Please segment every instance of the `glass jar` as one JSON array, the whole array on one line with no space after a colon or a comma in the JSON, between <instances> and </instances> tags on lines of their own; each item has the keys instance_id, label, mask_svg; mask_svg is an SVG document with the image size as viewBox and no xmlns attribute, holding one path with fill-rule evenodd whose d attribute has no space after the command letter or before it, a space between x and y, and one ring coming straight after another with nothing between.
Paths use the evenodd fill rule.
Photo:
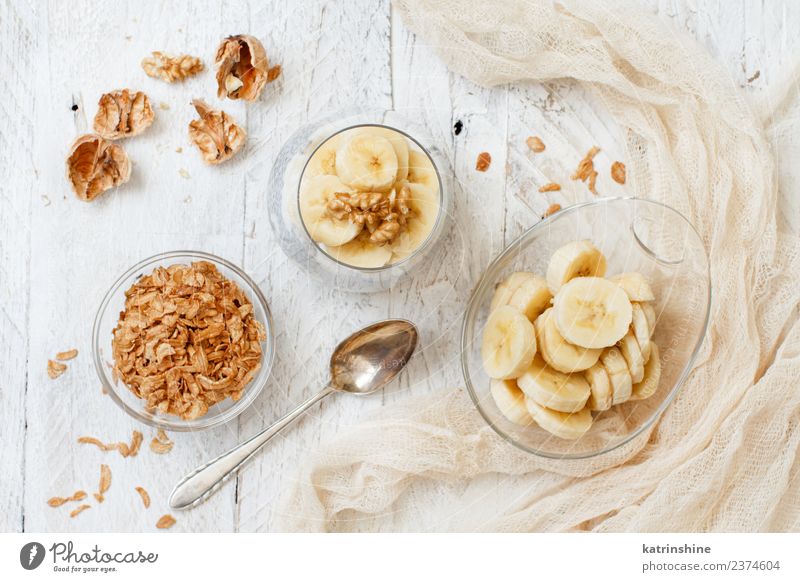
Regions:
<instances>
[{"instance_id":1,"label":"glass jar","mask_svg":"<svg viewBox=\"0 0 800 582\"><path fill-rule=\"evenodd\" d=\"M92 344L95 369L104 389L115 403L132 417L150 426L175 431L195 431L216 427L235 418L251 405L265 386L270 375L275 351L273 323L269 307L265 297L254 281L239 267L222 258L200 251L172 251L149 257L134 265L117 279L103 298L94 321ZM263 324L266 336L262 344L262 357L260 369L244 390L241 398L235 401L228 397L209 408L206 414L196 419L186 420L174 415L160 413L155 409L147 409L145 400L137 396L113 373L112 348L113 331L117 325L121 313L125 308L126 292L141 276L150 274L158 267L167 267L177 264L188 265L197 261L205 261L213 264L222 275L239 286L251 302L255 319Z\"/></svg>"},{"instance_id":2,"label":"glass jar","mask_svg":"<svg viewBox=\"0 0 800 582\"><path fill-rule=\"evenodd\" d=\"M593 457L625 445L651 427L672 401L691 370L707 330L711 301L711 284L708 258L702 240L690 222L676 210L657 202L633 198L609 198L568 207L534 225L513 242L490 264L472 295L464 317L461 346L461 365L468 392L481 415L498 434L519 448L542 457L561 459L577 459ZM523 271L545 274L553 252L569 242L589 239L607 257L607 275L628 272L642 272L653 288L656 298L653 304L656 319L654 340L661 350L661 378L655 393L645 400L630 400L601 412L594 412L592 427L577 440L565 440L554 436L533 423L523 427L511 422L500 412L490 392L491 381L482 364L481 341L496 286L514 272Z\"/></svg>"},{"instance_id":3,"label":"glass jar","mask_svg":"<svg viewBox=\"0 0 800 582\"><path fill-rule=\"evenodd\" d=\"M309 274L325 284L334 286L338 289L359 292L371 292L389 289L415 269L435 248L451 222L453 201L447 179L449 168L446 158L425 131L393 111L375 111L363 110L336 115L307 125L292 135L279 152L269 179L269 215L275 237L283 252ZM438 208L427 236L416 245L411 252L400 255L393 252L389 262L380 266L371 267L352 264L342 258L343 253L337 253L338 247L328 247L312 237L301 210L301 185L310 173L309 169L316 154L336 140L346 138L362 128L366 130L373 128L383 132L391 132L405 139L410 151L428 161L433 171L430 177L436 188Z\"/></svg>"}]
</instances>

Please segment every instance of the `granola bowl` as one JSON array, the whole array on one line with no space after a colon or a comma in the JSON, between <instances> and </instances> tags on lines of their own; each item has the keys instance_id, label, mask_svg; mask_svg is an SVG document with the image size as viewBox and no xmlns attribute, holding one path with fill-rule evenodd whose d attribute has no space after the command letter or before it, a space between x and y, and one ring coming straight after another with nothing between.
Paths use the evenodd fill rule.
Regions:
<instances>
[{"instance_id":1,"label":"granola bowl","mask_svg":"<svg viewBox=\"0 0 800 582\"><path fill-rule=\"evenodd\" d=\"M461 363L468 392L482 417L501 437L529 453L552 459L587 459L623 447L621 454L645 442L653 425L676 396L693 365L705 335L709 319L711 295L709 264L702 240L690 222L676 210L654 201L632 198L609 198L571 206L542 220L515 240L491 263L472 294L462 326ZM554 315L565 295L559 290L572 286L566 282L613 287L612 294L622 293L628 308L643 309L645 300L650 316L641 319L647 331L638 345L649 345L653 352L638 361L645 364L637 381L634 377L633 354L625 352L621 371L614 366L608 352L624 353L623 339L633 334L637 320L627 320L618 343L604 343L593 363L547 375L565 360L556 361L556 350L566 347L579 350L559 335ZM483 345L490 322L501 320L504 313L513 318L522 318L520 330L530 325L535 331L534 353L504 380L491 380L486 370ZM604 272L574 274L572 279L555 280L556 292L553 299L553 256L576 243L591 243ZM539 312L516 311L521 304L514 290L509 301L503 300L513 273L526 281L535 276L546 277L546 281L528 284L531 289L540 284L543 295ZM621 274L639 273L648 283L649 295L638 297L613 279ZM588 399L565 413L550 414L555 409L562 411L563 400L574 389ZM598 405L602 385L593 378L595 365L603 368L596 372L611 379L605 386L604 404ZM587 419L576 432L565 436L560 430L576 427L578 418ZM650 376L656 379L646 393L636 392ZM647 372L650 360L658 365L658 375ZM517 417L510 413L519 404L523 412ZM623 395L623 379L627 373L627 395ZM584 349L580 354L584 358L591 350ZM545 380L559 379L547 386ZM547 389L548 398L539 399ZM524 303L526 292L520 291Z\"/></svg>"},{"instance_id":2,"label":"granola bowl","mask_svg":"<svg viewBox=\"0 0 800 582\"><path fill-rule=\"evenodd\" d=\"M274 354L273 322L267 301L255 282L237 266L222 258L199 251L172 251L147 258L130 268L117 279L103 298L94 322L92 343L95 368L105 391L127 414L148 425L172 431L193 431L216 427L235 418L257 398L269 378ZM115 334L124 325L127 335Z\"/></svg>"},{"instance_id":3,"label":"granola bowl","mask_svg":"<svg viewBox=\"0 0 800 582\"><path fill-rule=\"evenodd\" d=\"M446 158L425 130L394 111L359 110L335 115L300 128L284 145L273 166L269 181L270 222L277 241L283 252L311 276L336 289L359 292L381 291L391 288L426 259L430 260L451 221L452 199L446 178L449 174Z\"/></svg>"}]
</instances>

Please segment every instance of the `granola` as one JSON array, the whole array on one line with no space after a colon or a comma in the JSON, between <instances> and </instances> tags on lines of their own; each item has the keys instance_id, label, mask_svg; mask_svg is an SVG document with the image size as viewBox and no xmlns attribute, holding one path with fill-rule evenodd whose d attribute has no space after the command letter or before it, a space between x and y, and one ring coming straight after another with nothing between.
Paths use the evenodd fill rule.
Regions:
<instances>
[{"instance_id":1,"label":"granola","mask_svg":"<svg viewBox=\"0 0 800 582\"><path fill-rule=\"evenodd\" d=\"M546 210L543 216L543 218L545 218L561 210L561 205L557 203L554 203L549 206Z\"/></svg>"},{"instance_id":2,"label":"granola","mask_svg":"<svg viewBox=\"0 0 800 582\"><path fill-rule=\"evenodd\" d=\"M53 360L48 360L47 367L47 371L48 375L51 379L55 379L62 375L67 369L67 365Z\"/></svg>"},{"instance_id":3,"label":"granola","mask_svg":"<svg viewBox=\"0 0 800 582\"><path fill-rule=\"evenodd\" d=\"M542 186L537 190L541 193L557 191L561 191L561 185L557 183L549 183Z\"/></svg>"},{"instance_id":4,"label":"granola","mask_svg":"<svg viewBox=\"0 0 800 582\"><path fill-rule=\"evenodd\" d=\"M68 502L73 501L79 501L84 499L87 495L85 491L79 490L72 494L72 496L66 497L53 497L46 502L51 507L58 507Z\"/></svg>"},{"instance_id":5,"label":"granola","mask_svg":"<svg viewBox=\"0 0 800 582\"><path fill-rule=\"evenodd\" d=\"M108 490L110 486L112 477L110 469L106 464L101 464L101 474L98 488L98 492L94 494L94 498L101 504L104 500L104 495Z\"/></svg>"},{"instance_id":6,"label":"granola","mask_svg":"<svg viewBox=\"0 0 800 582\"><path fill-rule=\"evenodd\" d=\"M543 141L537 136L531 136L526 139L526 143L530 150L536 153L540 153L545 151L546 147Z\"/></svg>"},{"instance_id":7,"label":"granola","mask_svg":"<svg viewBox=\"0 0 800 582\"><path fill-rule=\"evenodd\" d=\"M625 184L626 180L626 167L624 163L615 160L611 167L611 176L614 181L620 184Z\"/></svg>"},{"instance_id":8,"label":"granola","mask_svg":"<svg viewBox=\"0 0 800 582\"><path fill-rule=\"evenodd\" d=\"M100 449L105 452L116 450L120 452L121 456L125 457L137 455L143 440L143 436L141 432L134 430L132 436L130 445L123 442L111 443L107 444L94 437L88 436L83 436L78 438L78 443L83 444L90 444L96 446Z\"/></svg>"},{"instance_id":9,"label":"granola","mask_svg":"<svg viewBox=\"0 0 800 582\"><path fill-rule=\"evenodd\" d=\"M141 498L143 504L145 508L149 508L151 502L149 494L142 486L136 486L135 489Z\"/></svg>"},{"instance_id":10,"label":"granola","mask_svg":"<svg viewBox=\"0 0 800 582\"><path fill-rule=\"evenodd\" d=\"M79 353L77 349L72 349L66 351L58 352L55 356L57 360L65 361L70 360L76 357Z\"/></svg>"},{"instance_id":11,"label":"granola","mask_svg":"<svg viewBox=\"0 0 800 582\"><path fill-rule=\"evenodd\" d=\"M75 517L87 509L89 509L91 506L87 504L82 504L71 512L69 513L70 518L74 518Z\"/></svg>"},{"instance_id":12,"label":"granola","mask_svg":"<svg viewBox=\"0 0 800 582\"><path fill-rule=\"evenodd\" d=\"M478 155L476 163L476 170L482 172L487 171L490 166L491 162L491 155L487 152L483 152Z\"/></svg>"},{"instance_id":13,"label":"granola","mask_svg":"<svg viewBox=\"0 0 800 582\"><path fill-rule=\"evenodd\" d=\"M155 526L159 529L167 529L173 526L176 522L175 518L168 514L166 514L161 516Z\"/></svg>"},{"instance_id":14,"label":"granola","mask_svg":"<svg viewBox=\"0 0 800 582\"><path fill-rule=\"evenodd\" d=\"M157 454L165 454L171 451L174 445L173 441L171 441L164 431L160 429L155 437L151 440L150 447L151 451Z\"/></svg>"},{"instance_id":15,"label":"granola","mask_svg":"<svg viewBox=\"0 0 800 582\"><path fill-rule=\"evenodd\" d=\"M253 305L237 284L223 276L212 263L199 261L190 265L176 264L166 267L158 267L150 274L142 277L126 291L125 307L113 332L112 345L114 372L136 396L144 400L147 409L189 420L203 416L211 406L227 398L238 400L261 367L262 353L261 343L266 338L264 326L255 318Z\"/></svg>"},{"instance_id":16,"label":"granola","mask_svg":"<svg viewBox=\"0 0 800 582\"><path fill-rule=\"evenodd\" d=\"M579 164L574 173L572 174L571 179L586 182L588 179L588 188L593 194L597 194L595 187L598 174L594 168L594 164L593 159L600 150L597 146L593 146L579 163Z\"/></svg>"}]
</instances>

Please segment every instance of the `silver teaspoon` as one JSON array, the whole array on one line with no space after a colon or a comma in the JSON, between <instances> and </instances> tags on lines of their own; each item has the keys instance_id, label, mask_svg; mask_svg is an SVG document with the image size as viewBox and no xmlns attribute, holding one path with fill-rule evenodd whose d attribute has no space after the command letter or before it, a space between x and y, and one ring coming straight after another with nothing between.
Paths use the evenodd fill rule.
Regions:
<instances>
[{"instance_id":1,"label":"silver teaspoon","mask_svg":"<svg viewBox=\"0 0 800 582\"><path fill-rule=\"evenodd\" d=\"M322 391L304 402L273 424L243 443L198 468L183 478L174 488L169 499L171 509L183 510L200 504L213 494L265 445L275 435L294 421L311 406L334 392L343 392L363 395L375 392L393 380L402 370L413 353L418 342L418 332L413 323L403 320L385 320L366 327L348 337L335 348L330 361L330 382Z\"/></svg>"}]
</instances>

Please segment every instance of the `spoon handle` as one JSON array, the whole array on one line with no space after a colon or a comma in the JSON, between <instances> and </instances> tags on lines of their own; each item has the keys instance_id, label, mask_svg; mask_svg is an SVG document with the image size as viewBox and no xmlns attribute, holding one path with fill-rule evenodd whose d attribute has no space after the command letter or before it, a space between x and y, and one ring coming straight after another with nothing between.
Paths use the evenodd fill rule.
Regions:
<instances>
[{"instance_id":1,"label":"spoon handle","mask_svg":"<svg viewBox=\"0 0 800 582\"><path fill-rule=\"evenodd\" d=\"M308 408L334 391L330 385L323 390L304 402L273 424L251 438L196 469L184 477L175 487L170 495L169 502L170 508L178 510L186 509L200 504L213 494L226 482L270 440L275 435L298 418Z\"/></svg>"}]
</instances>

